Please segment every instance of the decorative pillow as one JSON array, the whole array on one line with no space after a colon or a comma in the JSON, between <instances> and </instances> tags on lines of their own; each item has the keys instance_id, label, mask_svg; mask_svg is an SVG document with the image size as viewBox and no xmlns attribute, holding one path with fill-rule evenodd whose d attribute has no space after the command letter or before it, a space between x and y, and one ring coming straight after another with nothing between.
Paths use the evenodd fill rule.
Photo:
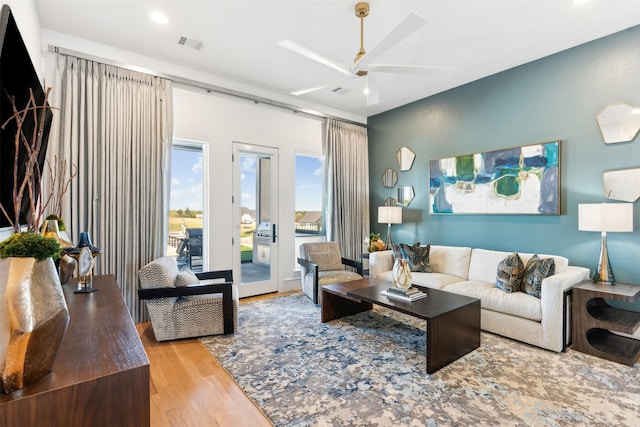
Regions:
<instances>
[{"instance_id":1,"label":"decorative pillow","mask_svg":"<svg viewBox=\"0 0 640 427\"><path fill-rule=\"evenodd\" d=\"M521 287L522 290L528 294L541 299L541 284L544 279L555 274L555 260L551 258L540 259L537 254L531 257L526 266L524 273L524 278Z\"/></svg>"},{"instance_id":2,"label":"decorative pillow","mask_svg":"<svg viewBox=\"0 0 640 427\"><path fill-rule=\"evenodd\" d=\"M406 255L398 245L392 243L391 248L394 259L403 259L407 256Z\"/></svg>"},{"instance_id":3,"label":"decorative pillow","mask_svg":"<svg viewBox=\"0 0 640 427\"><path fill-rule=\"evenodd\" d=\"M522 281L524 274L524 264L517 253L514 252L501 261L498 265L496 283L497 287L508 293L516 292L520 290Z\"/></svg>"},{"instance_id":4,"label":"decorative pillow","mask_svg":"<svg viewBox=\"0 0 640 427\"><path fill-rule=\"evenodd\" d=\"M186 269L179 272L176 277L174 285L177 287L183 287L185 286L199 284L200 281L195 274L190 269Z\"/></svg>"},{"instance_id":5,"label":"decorative pillow","mask_svg":"<svg viewBox=\"0 0 640 427\"><path fill-rule=\"evenodd\" d=\"M431 272L431 268L429 260L430 243L423 247L421 246L419 241L415 245L400 244L400 249L404 256L403 257L408 260L410 269L413 272Z\"/></svg>"},{"instance_id":6,"label":"decorative pillow","mask_svg":"<svg viewBox=\"0 0 640 427\"><path fill-rule=\"evenodd\" d=\"M319 271L341 270L343 269L342 265L341 254L338 250L338 252L311 252L308 254L311 262L317 265Z\"/></svg>"}]
</instances>

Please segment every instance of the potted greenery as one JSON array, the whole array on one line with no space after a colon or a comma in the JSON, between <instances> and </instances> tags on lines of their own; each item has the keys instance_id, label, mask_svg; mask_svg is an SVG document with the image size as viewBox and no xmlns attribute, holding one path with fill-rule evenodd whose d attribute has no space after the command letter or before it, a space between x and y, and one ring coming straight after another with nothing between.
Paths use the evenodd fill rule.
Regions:
<instances>
[{"instance_id":1,"label":"potted greenery","mask_svg":"<svg viewBox=\"0 0 640 427\"><path fill-rule=\"evenodd\" d=\"M37 105L32 92L26 107L18 112L13 98L9 97L15 112L11 119L16 121L15 149L16 165L19 150L26 150L29 154L25 167L24 177L21 182L15 170L12 195L14 218L10 216L5 208L0 205L2 212L12 224L14 233L0 244L0 297L6 305L6 316L0 317L0 336L5 342L0 343L0 347L5 348L4 360L0 360L1 381L0 392L11 392L39 379L50 371L67 328L69 320L69 314L56 267L53 260L59 257L61 248L57 240L37 234L40 219L46 205L41 202L42 192L35 191L42 185L37 160L41 150L45 112L49 108L47 100L50 89L46 89L43 105ZM24 196L29 198L31 213L28 217L26 231L22 232L19 222L19 211ZM36 117L36 133L25 135L22 131L22 125L28 113Z\"/></svg>"}]
</instances>

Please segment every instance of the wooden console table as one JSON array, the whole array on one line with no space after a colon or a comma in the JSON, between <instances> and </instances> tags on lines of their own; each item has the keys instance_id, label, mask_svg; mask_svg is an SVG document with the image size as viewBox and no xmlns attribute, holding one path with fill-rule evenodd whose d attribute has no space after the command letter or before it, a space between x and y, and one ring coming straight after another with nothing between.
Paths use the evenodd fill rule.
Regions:
<instances>
[{"instance_id":1,"label":"wooden console table","mask_svg":"<svg viewBox=\"0 0 640 427\"><path fill-rule=\"evenodd\" d=\"M50 373L35 383L9 394L0 394L0 426L65 426L150 426L150 388L149 361L113 275L94 276L93 284L99 291L91 293L75 294L76 278L62 286L70 315L70 323Z\"/></svg>"},{"instance_id":2,"label":"wooden console table","mask_svg":"<svg viewBox=\"0 0 640 427\"><path fill-rule=\"evenodd\" d=\"M637 361L640 354L640 340L616 334L610 331L625 333L630 335L635 333L640 326L640 313L613 307L607 303L605 299L631 303L640 298L640 285L621 283L610 285L597 284L591 281L586 281L573 288L572 348L579 351L631 366Z\"/></svg>"}]
</instances>

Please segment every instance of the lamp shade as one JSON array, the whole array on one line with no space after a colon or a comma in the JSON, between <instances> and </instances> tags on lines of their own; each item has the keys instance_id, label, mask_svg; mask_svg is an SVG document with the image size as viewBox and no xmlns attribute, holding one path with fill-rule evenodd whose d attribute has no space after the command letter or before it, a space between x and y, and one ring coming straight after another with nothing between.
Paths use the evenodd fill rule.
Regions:
<instances>
[{"instance_id":1,"label":"lamp shade","mask_svg":"<svg viewBox=\"0 0 640 427\"><path fill-rule=\"evenodd\" d=\"M393 224L402 224L402 208L397 206L379 206L378 209L378 223Z\"/></svg>"},{"instance_id":2,"label":"lamp shade","mask_svg":"<svg viewBox=\"0 0 640 427\"><path fill-rule=\"evenodd\" d=\"M597 203L595 204L578 204L578 229L581 231L607 232L633 232L633 203Z\"/></svg>"}]
</instances>

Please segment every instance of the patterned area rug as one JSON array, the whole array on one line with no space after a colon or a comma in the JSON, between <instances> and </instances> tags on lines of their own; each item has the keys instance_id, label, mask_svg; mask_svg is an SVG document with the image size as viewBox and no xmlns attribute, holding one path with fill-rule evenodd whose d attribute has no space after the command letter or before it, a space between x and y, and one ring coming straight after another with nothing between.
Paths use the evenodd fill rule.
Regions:
<instances>
[{"instance_id":1,"label":"patterned area rug","mask_svg":"<svg viewBox=\"0 0 640 427\"><path fill-rule=\"evenodd\" d=\"M599 425L640 426L640 364L630 367L569 350L565 353L555 353L483 332L480 348L431 375L425 373L425 324L417 319L382 308L322 324L319 309L303 294L241 304L238 332L234 335L203 338L202 342L248 395L277 426L462 426L481 425L530 426Z\"/></svg>"}]
</instances>

